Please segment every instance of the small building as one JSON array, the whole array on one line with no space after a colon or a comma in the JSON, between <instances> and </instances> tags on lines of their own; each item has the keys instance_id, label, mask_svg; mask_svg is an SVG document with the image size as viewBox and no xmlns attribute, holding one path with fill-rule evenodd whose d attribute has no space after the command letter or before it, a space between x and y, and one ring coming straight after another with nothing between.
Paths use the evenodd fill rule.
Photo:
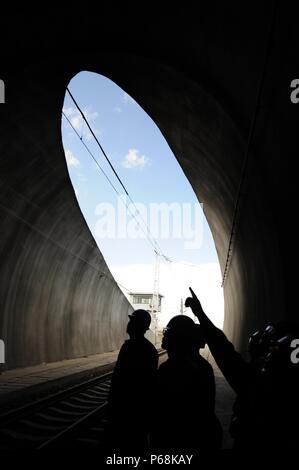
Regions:
<instances>
[{"instance_id":1,"label":"small building","mask_svg":"<svg viewBox=\"0 0 299 470\"><path fill-rule=\"evenodd\" d=\"M150 293L142 292L132 292L128 294L130 302L135 310L140 309L146 310L147 312L151 314L152 320L150 328L146 334L146 336L155 346L160 346L158 326L158 315L161 311L161 306L163 295L159 294Z\"/></svg>"},{"instance_id":2,"label":"small building","mask_svg":"<svg viewBox=\"0 0 299 470\"><path fill-rule=\"evenodd\" d=\"M150 313L160 313L161 311L161 305L162 299L164 296L160 294L156 295L152 293L135 293L132 292L129 294L130 298L130 302L135 310L139 309L143 309L149 312ZM158 300L155 299L157 298Z\"/></svg>"}]
</instances>

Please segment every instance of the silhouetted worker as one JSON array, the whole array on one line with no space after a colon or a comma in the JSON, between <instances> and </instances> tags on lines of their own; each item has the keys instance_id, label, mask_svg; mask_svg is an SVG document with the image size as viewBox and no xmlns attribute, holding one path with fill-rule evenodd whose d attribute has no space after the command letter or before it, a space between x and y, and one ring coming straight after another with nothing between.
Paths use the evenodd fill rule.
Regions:
<instances>
[{"instance_id":1,"label":"silhouetted worker","mask_svg":"<svg viewBox=\"0 0 299 470\"><path fill-rule=\"evenodd\" d=\"M252 440L252 425L253 421L252 416L258 412L258 408L264 401L262 392L263 386L266 382L263 376L263 370L266 356L269 352L272 343L281 333L273 323L269 323L263 328L250 335L248 343L248 350L251 369L248 379L250 379L252 385L248 389L243 391L239 391L233 406L233 413L229 430L232 437L236 439L235 447L246 445ZM259 410L265 421L265 409ZM259 389L260 397L256 400L256 395Z\"/></svg>"},{"instance_id":2,"label":"silhouetted worker","mask_svg":"<svg viewBox=\"0 0 299 470\"><path fill-rule=\"evenodd\" d=\"M291 447L298 437L296 426L298 415L298 406L294 390L297 390L298 382L298 371L290 359L291 350L290 346L292 335L288 335L288 345L287 352L283 355L280 351L276 357L272 350L273 345L278 345L282 340L278 338L286 330L280 326L269 325L260 332L255 333L250 342L251 363L247 363L235 350L222 331L215 327L204 312L198 299L190 287L191 296L186 299L185 305L191 308L204 330L208 346L225 378L237 394L237 399L234 406L234 414L235 422L232 422L231 430L235 441L235 447L241 449L260 449L265 450L274 446L281 448Z\"/></svg>"},{"instance_id":3,"label":"silhouetted worker","mask_svg":"<svg viewBox=\"0 0 299 470\"><path fill-rule=\"evenodd\" d=\"M263 367L263 371L266 385L264 393L267 405L264 411L265 419L269 430L270 444L276 448L283 449L298 449L299 435L298 425L299 419L299 406L298 401L299 379L299 367L298 362L292 362L291 355L293 350L292 343L292 339L298 341L299 336L299 332L297 327L292 326L284 335L272 343L266 356ZM281 324L279 324L277 329L281 330ZM285 324L283 324L283 330L285 330Z\"/></svg>"},{"instance_id":4,"label":"silhouetted worker","mask_svg":"<svg viewBox=\"0 0 299 470\"><path fill-rule=\"evenodd\" d=\"M125 341L119 353L112 379L109 400L109 419L108 432L109 446L121 452L136 454L140 455L146 451L148 447L149 422L152 412L153 389L158 363L158 354L154 345L143 336L149 328L151 321L151 316L146 310L135 310L131 315L126 329L130 339Z\"/></svg>"},{"instance_id":5,"label":"silhouetted worker","mask_svg":"<svg viewBox=\"0 0 299 470\"><path fill-rule=\"evenodd\" d=\"M214 374L211 366L199 353L199 347L203 347L205 343L200 330L190 317L179 315L172 318L164 331L162 346L168 353L168 360L160 365L157 376L157 387L156 398L157 418L151 438L151 443L155 452L169 453L180 453L189 452L195 454L208 449L221 448L222 430L220 424L214 413L215 399L215 385Z\"/></svg>"}]
</instances>

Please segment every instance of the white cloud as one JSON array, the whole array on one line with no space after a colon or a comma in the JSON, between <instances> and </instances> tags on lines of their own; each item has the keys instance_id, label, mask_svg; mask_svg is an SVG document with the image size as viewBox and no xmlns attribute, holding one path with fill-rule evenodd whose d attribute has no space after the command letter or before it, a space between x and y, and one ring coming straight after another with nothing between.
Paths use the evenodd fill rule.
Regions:
<instances>
[{"instance_id":1,"label":"white cloud","mask_svg":"<svg viewBox=\"0 0 299 470\"><path fill-rule=\"evenodd\" d=\"M191 286L197 294L201 302L204 309L216 326L222 328L223 324L224 306L223 292L221 287L221 273L218 263L214 263L204 264L199 267L194 268L179 263L163 264L160 264L160 286L159 291L164 297L162 301L162 311L159 317L159 322L162 327L166 325L171 317L180 313L180 307L181 299L185 300L186 297L190 295L188 287ZM154 273L155 268L154 264L134 264L136 265L114 266L109 267L116 280L134 292L152 292L154 281ZM188 308L185 313L192 318L195 318ZM127 291L123 290L126 296Z\"/></svg>"},{"instance_id":2,"label":"white cloud","mask_svg":"<svg viewBox=\"0 0 299 470\"><path fill-rule=\"evenodd\" d=\"M122 111L122 108L118 106L114 107L114 112L119 113L123 112Z\"/></svg>"},{"instance_id":3,"label":"white cloud","mask_svg":"<svg viewBox=\"0 0 299 470\"><path fill-rule=\"evenodd\" d=\"M143 155L139 155L139 150L135 149L129 149L122 162L122 165L126 168L135 168L137 167L142 168L149 164L150 160L145 156Z\"/></svg>"},{"instance_id":4,"label":"white cloud","mask_svg":"<svg viewBox=\"0 0 299 470\"><path fill-rule=\"evenodd\" d=\"M65 155L67 163L67 164L70 168L72 166L76 167L80 165L80 163L79 159L75 157L73 153L69 150L68 149L65 151Z\"/></svg>"},{"instance_id":5,"label":"white cloud","mask_svg":"<svg viewBox=\"0 0 299 470\"><path fill-rule=\"evenodd\" d=\"M71 107L63 108L63 111L70 121L72 125L82 137L88 140L92 140L92 135L89 130L83 118L78 109ZM92 125L98 117L98 113L96 111L92 111L91 106L83 109L83 113L85 117L91 126L93 130L96 135L100 134L100 131L98 130Z\"/></svg>"}]
</instances>

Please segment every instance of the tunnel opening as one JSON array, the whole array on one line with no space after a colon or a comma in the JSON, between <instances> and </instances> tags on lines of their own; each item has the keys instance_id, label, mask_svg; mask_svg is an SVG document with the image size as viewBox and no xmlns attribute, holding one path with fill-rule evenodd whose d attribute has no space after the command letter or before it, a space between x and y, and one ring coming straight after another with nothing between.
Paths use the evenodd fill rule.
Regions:
<instances>
[{"instance_id":1,"label":"tunnel opening","mask_svg":"<svg viewBox=\"0 0 299 470\"><path fill-rule=\"evenodd\" d=\"M204 213L204 206L200 203L177 160L159 129L151 118L133 98L111 80L101 74L85 71L79 73L70 80L65 96L62 117L62 137L68 171L78 203L91 233L110 270L101 274L110 280L114 278L133 308L146 308L152 314L152 325L148 337L158 346L161 341L162 330L172 316L181 313L192 316L184 306L184 300L188 294L188 285L199 289L203 304L217 326L222 328L224 313L220 266L212 235Z\"/></svg>"},{"instance_id":2,"label":"tunnel opening","mask_svg":"<svg viewBox=\"0 0 299 470\"><path fill-rule=\"evenodd\" d=\"M118 349L125 336L126 314L132 307L117 284L102 275L102 271L110 271L83 217L70 183L61 136L61 111L67 85L75 75L84 69L108 77L137 101L153 120L167 141L199 200L204 203L204 211L212 233L220 265L223 273L228 251L232 219L248 132L234 118L234 114L227 103L216 99L211 90L207 91L199 78L149 58L119 53L86 56L82 54L69 57L67 64L58 62L51 66L51 70L62 70L59 74L50 74L50 79L42 84L35 68L29 68L23 85L24 97L15 96L15 103L27 111L18 117L18 129L14 129L21 143L5 141L14 158L4 158L7 179L3 186L3 222L6 228L3 234L4 259L1 289L5 302L2 313L1 336L6 348L6 368L20 367L78 357L98 351L98 345L105 351ZM255 165L252 172L255 184L247 187L246 201L229 272L223 289L225 305L224 331L240 351L246 351L248 334L263 326L268 319L277 320L286 314L281 278L277 275L281 266L279 239L272 234L277 233L277 221L273 219L269 200L265 197L263 176ZM33 149L25 159L22 154L23 149Z\"/></svg>"},{"instance_id":3,"label":"tunnel opening","mask_svg":"<svg viewBox=\"0 0 299 470\"><path fill-rule=\"evenodd\" d=\"M14 40L3 56L3 79L0 83L0 96L5 81L6 92L1 105L3 120L1 127L1 270L0 295L2 302L0 328L0 370L52 362L92 354L100 344L101 351L117 349L124 340L126 317L132 308L119 285L109 278L111 272L83 217L70 182L61 141L61 110L67 84L81 69L102 74L117 83L142 106L161 130L204 208L213 236L222 272L226 266L233 216L264 55L264 46L270 18L269 8L247 8L244 22L244 8L231 8L225 4L216 15L214 5L202 4L199 9L185 8L172 12L143 12L135 22L129 10L121 17L104 12L100 19L95 15L51 15L46 18L8 18L5 24L19 23L20 41ZM287 320L299 322L293 304L296 291L293 270L296 232L292 223L296 209L296 188L294 166L297 155L297 108L290 100L290 82L296 75L296 20L285 7L279 7L273 16L274 25L269 57L254 136L248 180L245 186L241 218L232 252L231 262L224 286L225 308L224 330L239 351L246 350L248 335L270 321ZM286 427L279 427L274 419L273 432L280 438ZM148 154L131 152L128 158L131 162ZM66 157L75 165L77 154L70 151ZM281 400L278 393L274 408L266 407L272 413ZM72 23L66 38L64 25ZM43 49L36 48L38 35ZM291 386L285 401L290 402ZM295 416L292 408L286 416ZM78 27L80 23L80 40L78 45ZM14 38L7 33L8 43ZM114 27L112 41L111 20Z\"/></svg>"}]
</instances>

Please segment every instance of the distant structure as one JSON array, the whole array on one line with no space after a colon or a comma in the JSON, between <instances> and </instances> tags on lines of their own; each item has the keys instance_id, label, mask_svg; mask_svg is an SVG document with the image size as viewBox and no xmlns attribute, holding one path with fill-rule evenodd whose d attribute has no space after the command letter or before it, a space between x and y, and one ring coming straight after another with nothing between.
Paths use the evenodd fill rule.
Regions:
<instances>
[{"instance_id":1,"label":"distant structure","mask_svg":"<svg viewBox=\"0 0 299 470\"><path fill-rule=\"evenodd\" d=\"M5 102L5 85L3 80L1 78L0 81L0 103L4 104Z\"/></svg>"},{"instance_id":2,"label":"distant structure","mask_svg":"<svg viewBox=\"0 0 299 470\"><path fill-rule=\"evenodd\" d=\"M152 293L137 292L132 292L128 295L130 296L130 301L135 310L139 309L143 309L149 312L150 313L160 313L161 311L161 305L162 299L164 296L160 294L158 294L158 301L157 303L156 295Z\"/></svg>"},{"instance_id":3,"label":"distant structure","mask_svg":"<svg viewBox=\"0 0 299 470\"><path fill-rule=\"evenodd\" d=\"M5 345L3 340L1 338L0 341L0 364L4 364L5 362Z\"/></svg>"},{"instance_id":4,"label":"distant structure","mask_svg":"<svg viewBox=\"0 0 299 470\"><path fill-rule=\"evenodd\" d=\"M162 298L165 297L159 293L137 292L129 292L129 298L130 302L135 310L139 309L143 309L149 312L152 317L152 321L150 331L148 335L148 339L152 341L155 345L157 344L158 326L158 315L161 311Z\"/></svg>"}]
</instances>

